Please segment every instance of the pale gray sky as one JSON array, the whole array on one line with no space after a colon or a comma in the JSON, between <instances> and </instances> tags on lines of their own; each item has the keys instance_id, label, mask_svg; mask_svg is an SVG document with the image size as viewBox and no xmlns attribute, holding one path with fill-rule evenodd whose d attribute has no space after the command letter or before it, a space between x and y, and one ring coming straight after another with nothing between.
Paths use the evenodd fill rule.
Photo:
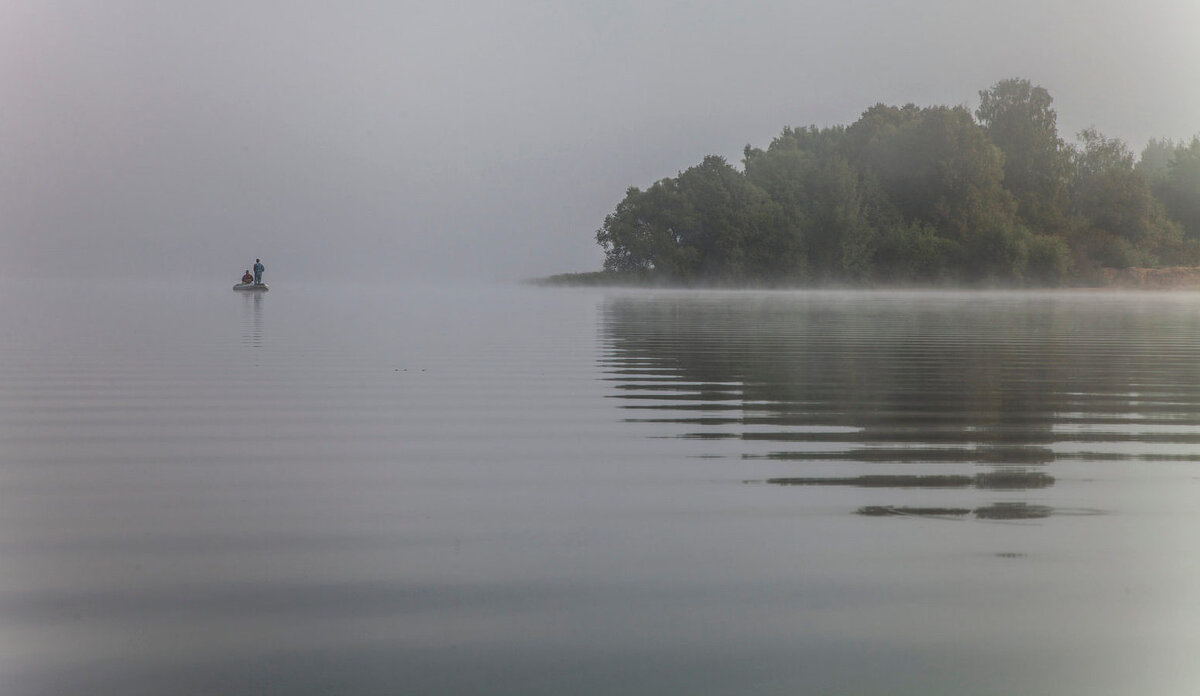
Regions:
<instances>
[{"instance_id":1,"label":"pale gray sky","mask_svg":"<svg viewBox=\"0 0 1200 696\"><path fill-rule=\"evenodd\" d=\"M977 92L1007 77L1025 77L1051 91L1064 138L1091 124L1139 151L1150 137L1188 138L1200 132L1200 6L1196 0L1016 0L981 3L959 0L734 1L440 0L436 2L203 0L0 0L0 272L7 276L179 276L231 281L259 255L275 283L357 274L369 277L515 278L598 268L602 258L592 235L630 185L644 186L718 153L737 163L744 145L764 146L785 126L850 124L873 103L977 106Z\"/></svg>"}]
</instances>

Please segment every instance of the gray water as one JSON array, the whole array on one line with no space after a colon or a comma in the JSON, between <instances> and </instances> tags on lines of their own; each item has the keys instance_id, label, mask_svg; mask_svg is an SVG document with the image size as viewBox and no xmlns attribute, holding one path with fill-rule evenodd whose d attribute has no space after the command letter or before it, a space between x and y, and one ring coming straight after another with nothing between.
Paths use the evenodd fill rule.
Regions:
<instances>
[{"instance_id":1,"label":"gray water","mask_svg":"<svg viewBox=\"0 0 1200 696\"><path fill-rule=\"evenodd\" d=\"M1200 690L1200 315L1198 294L678 293L526 288L293 287L271 278L271 293L247 296L219 287L141 285L6 287L0 311L0 694L32 694L1183 694Z\"/></svg>"}]
</instances>

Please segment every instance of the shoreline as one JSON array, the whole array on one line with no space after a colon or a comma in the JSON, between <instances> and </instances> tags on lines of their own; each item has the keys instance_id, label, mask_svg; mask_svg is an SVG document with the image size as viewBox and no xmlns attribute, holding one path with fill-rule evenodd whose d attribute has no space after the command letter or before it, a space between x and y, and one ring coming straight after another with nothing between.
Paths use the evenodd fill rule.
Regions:
<instances>
[{"instance_id":1,"label":"shoreline","mask_svg":"<svg viewBox=\"0 0 1200 696\"><path fill-rule=\"evenodd\" d=\"M1200 290L1200 267L1186 266L1175 266L1173 267L1149 268L1132 267L1123 269L1107 268L1101 269L1105 284L1101 287L1115 289L1170 290Z\"/></svg>"},{"instance_id":2,"label":"shoreline","mask_svg":"<svg viewBox=\"0 0 1200 696\"><path fill-rule=\"evenodd\" d=\"M1200 291L1200 266L1176 266L1156 268L1140 267L1118 268L1102 268L1096 282L1054 286L1020 286L984 283L963 285L947 284L930 284L922 285L904 284L830 285L730 283L671 283L650 274L621 274L602 271L558 274L526 280L526 283L543 287L597 287L658 289L805 290L970 290L1089 291L1122 290L1171 291Z\"/></svg>"}]
</instances>

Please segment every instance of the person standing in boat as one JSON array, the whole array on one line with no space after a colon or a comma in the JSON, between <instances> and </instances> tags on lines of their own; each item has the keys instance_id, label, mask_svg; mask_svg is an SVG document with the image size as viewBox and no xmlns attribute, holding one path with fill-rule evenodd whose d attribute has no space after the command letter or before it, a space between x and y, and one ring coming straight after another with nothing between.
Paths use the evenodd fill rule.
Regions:
<instances>
[{"instance_id":1,"label":"person standing in boat","mask_svg":"<svg viewBox=\"0 0 1200 696\"><path fill-rule=\"evenodd\" d=\"M256 258L256 261L253 267L254 274L253 279L255 284L262 284L262 274L265 270L265 266L261 262L261 260Z\"/></svg>"}]
</instances>

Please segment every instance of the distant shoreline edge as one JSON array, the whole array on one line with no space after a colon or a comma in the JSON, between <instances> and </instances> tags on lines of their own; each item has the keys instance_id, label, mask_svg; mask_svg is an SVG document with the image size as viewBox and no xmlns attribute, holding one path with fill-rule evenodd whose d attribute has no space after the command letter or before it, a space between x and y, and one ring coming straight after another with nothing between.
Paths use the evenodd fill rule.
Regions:
<instances>
[{"instance_id":1,"label":"distant shoreline edge","mask_svg":"<svg viewBox=\"0 0 1200 696\"><path fill-rule=\"evenodd\" d=\"M1008 287L1025 289L1095 289L1178 290L1200 290L1200 266L1175 266L1158 268L1131 267L1127 268L1101 268L1098 276L1074 285L1052 286L1020 286L990 285L986 283L962 285L953 284L939 285L882 285L876 284L854 285L839 284L831 286L812 284L744 283L689 283L673 282L648 272L615 272L605 271L565 273L530 279L526 283L544 287L586 287L698 289L704 288L745 289L815 289L820 288L843 289L1000 289Z\"/></svg>"}]
</instances>

